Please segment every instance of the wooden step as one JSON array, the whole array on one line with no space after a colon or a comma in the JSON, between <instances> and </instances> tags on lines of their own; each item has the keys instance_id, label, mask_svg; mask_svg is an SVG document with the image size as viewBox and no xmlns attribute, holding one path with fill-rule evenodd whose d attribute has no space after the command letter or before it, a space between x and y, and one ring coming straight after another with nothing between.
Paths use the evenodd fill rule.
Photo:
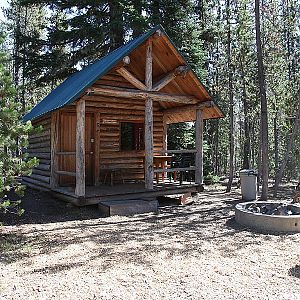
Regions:
<instances>
[{"instance_id":1,"label":"wooden step","mask_svg":"<svg viewBox=\"0 0 300 300\"><path fill-rule=\"evenodd\" d=\"M127 216L131 215L147 213L152 212L157 212L158 208L158 202L156 199L152 198L153 199L145 199L123 200L115 200L103 201L98 204L98 207L102 216L112 216L116 215L123 216Z\"/></svg>"}]
</instances>

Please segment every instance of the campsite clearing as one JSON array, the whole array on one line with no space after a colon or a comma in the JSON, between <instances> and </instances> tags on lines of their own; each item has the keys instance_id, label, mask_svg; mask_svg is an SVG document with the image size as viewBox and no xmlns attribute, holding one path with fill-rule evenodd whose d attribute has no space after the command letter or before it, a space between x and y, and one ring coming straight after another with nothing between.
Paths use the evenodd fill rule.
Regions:
<instances>
[{"instance_id":1,"label":"campsite clearing","mask_svg":"<svg viewBox=\"0 0 300 300\"><path fill-rule=\"evenodd\" d=\"M238 225L233 220L234 211L233 207L240 199L240 195L237 191L227 195L220 189L199 194L191 206L162 206L157 214L146 214L128 217L96 218L97 211L95 207L77 208L50 198L46 199L45 193L29 191L35 204L28 208L21 225L6 225L1 228L0 243L0 299L198 299L300 299L300 253L299 248L300 234L281 235L256 233ZM56 211L49 210L53 200L58 202L51 207ZM43 212L43 207L48 206L48 210ZM35 210L37 206L41 213Z\"/></svg>"}]
</instances>

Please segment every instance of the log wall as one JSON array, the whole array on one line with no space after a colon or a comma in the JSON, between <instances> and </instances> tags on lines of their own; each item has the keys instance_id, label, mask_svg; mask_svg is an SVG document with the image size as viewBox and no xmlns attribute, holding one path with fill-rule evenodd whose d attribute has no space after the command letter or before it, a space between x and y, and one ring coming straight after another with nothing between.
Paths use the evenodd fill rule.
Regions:
<instances>
[{"instance_id":1,"label":"log wall","mask_svg":"<svg viewBox=\"0 0 300 300\"><path fill-rule=\"evenodd\" d=\"M94 139L100 143L95 149L100 152L95 157L99 161L95 163L95 172L100 173L94 175L102 183L107 169L117 168L122 170L123 179L131 181L139 181L144 180L144 150L121 151L121 122L133 122L144 123L145 109L145 105L144 101L133 101L126 99L111 98L108 100L107 98L98 96L83 96L86 103L86 109L87 113L94 113L95 121L101 124L95 124L96 131L94 135L99 135ZM43 125L43 130L39 133L34 134L29 137L29 145L27 151L30 157L37 157L39 160L39 165L33 169L31 176L27 176L23 178L23 182L30 187L41 190L46 191L50 190L51 158L51 114L33 122L34 126ZM153 111L153 130L153 148L154 154L160 154L163 149L163 115L157 102L154 102ZM76 111L73 104L62 109L65 111Z\"/></svg>"},{"instance_id":2,"label":"log wall","mask_svg":"<svg viewBox=\"0 0 300 300\"><path fill-rule=\"evenodd\" d=\"M100 113L100 121L99 138L100 144L99 153L100 182L103 182L106 171L104 170L114 168L121 169L124 180L133 180L137 181L144 180L144 166L143 162L144 158L144 150L136 151L121 151L121 147L120 143L121 139L121 122L133 122L144 123L145 109L145 101L134 101L122 99L110 99L108 102L107 98L98 96L89 96L84 98L86 99L86 105L87 109L94 109L96 113ZM163 115L160 111L159 103L154 103L154 123L153 146L154 153L163 150Z\"/></svg>"},{"instance_id":3,"label":"log wall","mask_svg":"<svg viewBox=\"0 0 300 300\"><path fill-rule=\"evenodd\" d=\"M50 170L51 148L50 136L51 126L51 114L47 114L46 116L37 120L33 122L33 126L41 126L43 127L42 131L29 136L29 145L27 151L29 154L29 158L37 157L39 160L39 165L34 168L32 172L31 176L23 176L23 183L29 187L44 191L50 191Z\"/></svg>"}]
</instances>

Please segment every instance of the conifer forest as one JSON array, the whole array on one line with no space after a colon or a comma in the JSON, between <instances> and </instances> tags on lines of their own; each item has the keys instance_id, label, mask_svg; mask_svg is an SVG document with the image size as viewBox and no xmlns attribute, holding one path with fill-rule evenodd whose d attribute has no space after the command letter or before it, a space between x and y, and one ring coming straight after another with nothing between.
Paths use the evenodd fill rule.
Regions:
<instances>
[{"instance_id":1,"label":"conifer forest","mask_svg":"<svg viewBox=\"0 0 300 300\"><path fill-rule=\"evenodd\" d=\"M258 171L262 199L268 197L268 184L277 186L284 181L299 180L300 176L300 34L300 0L294 0L138 0L80 0L10 0L3 10L4 17L0 24L0 141L1 153L0 158L1 176L25 172L37 162L27 159L16 171L15 158L22 158L21 148L27 145L23 138L33 128L19 121L23 115L67 77L158 24L162 26L212 95L224 113L225 118L205 121L204 130L204 175L216 178L228 178L227 190L230 191L232 182L241 169L254 169ZM169 126L169 149L192 148L195 142L193 123L181 123ZM5 190L6 183L0 178L0 189Z\"/></svg>"}]
</instances>

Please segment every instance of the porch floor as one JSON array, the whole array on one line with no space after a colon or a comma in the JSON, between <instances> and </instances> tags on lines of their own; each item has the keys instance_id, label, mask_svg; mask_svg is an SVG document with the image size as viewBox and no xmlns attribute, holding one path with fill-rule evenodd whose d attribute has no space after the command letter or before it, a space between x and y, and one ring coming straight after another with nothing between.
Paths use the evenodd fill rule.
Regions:
<instances>
[{"instance_id":1,"label":"porch floor","mask_svg":"<svg viewBox=\"0 0 300 300\"><path fill-rule=\"evenodd\" d=\"M103 184L96 186L86 186L86 193L84 197L79 197L75 195L75 187L60 187L52 189L52 193L56 196L64 200L66 200L80 206L85 205L96 204L100 202L111 200L123 200L145 198L161 196L165 195L180 194L190 192L196 192L199 185L192 182L184 182L180 185L178 181L176 182L171 182L167 181L164 183L154 183L154 190L148 190L144 188L144 183L132 183L116 184L112 186Z\"/></svg>"}]
</instances>

